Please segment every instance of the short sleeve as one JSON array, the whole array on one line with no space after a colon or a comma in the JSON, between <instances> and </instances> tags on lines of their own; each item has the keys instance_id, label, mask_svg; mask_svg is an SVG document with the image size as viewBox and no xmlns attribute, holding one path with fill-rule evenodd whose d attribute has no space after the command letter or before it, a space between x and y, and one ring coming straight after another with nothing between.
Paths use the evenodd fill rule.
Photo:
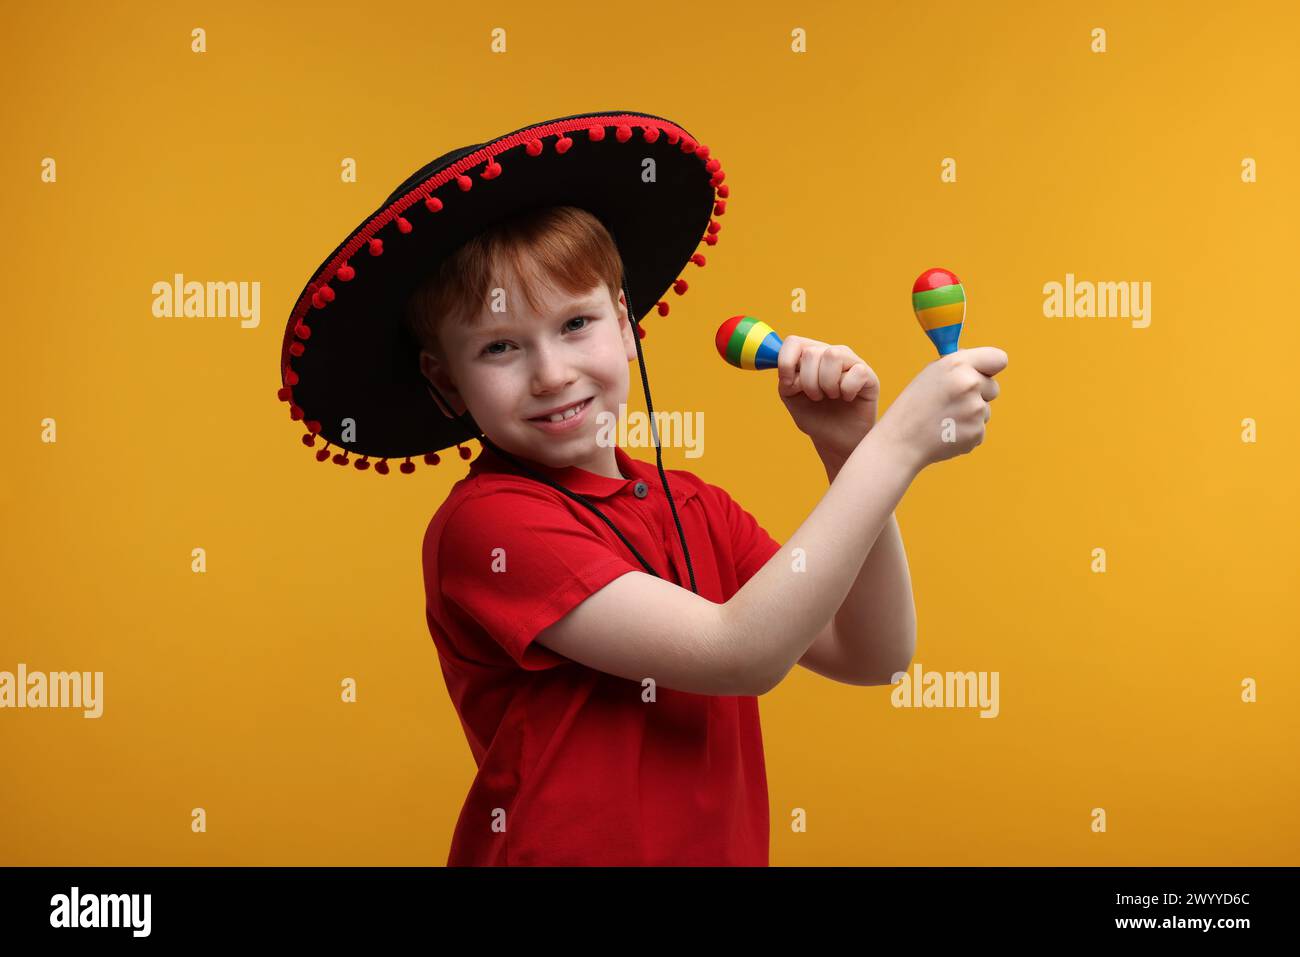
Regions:
<instances>
[{"instance_id":1,"label":"short sleeve","mask_svg":"<svg viewBox=\"0 0 1300 957\"><path fill-rule=\"evenodd\" d=\"M705 484L711 493L716 508L722 513L728 529L736 568L737 588L741 587L781 549L781 545L763 528L753 516L731 497L727 491L719 486Z\"/></svg>"},{"instance_id":2,"label":"short sleeve","mask_svg":"<svg viewBox=\"0 0 1300 957\"><path fill-rule=\"evenodd\" d=\"M533 642L536 636L598 590L627 572L641 570L564 506L543 493L496 488L490 494L468 497L447 517L437 543L441 599L474 621L522 668L536 671L569 662L565 657Z\"/></svg>"}]
</instances>

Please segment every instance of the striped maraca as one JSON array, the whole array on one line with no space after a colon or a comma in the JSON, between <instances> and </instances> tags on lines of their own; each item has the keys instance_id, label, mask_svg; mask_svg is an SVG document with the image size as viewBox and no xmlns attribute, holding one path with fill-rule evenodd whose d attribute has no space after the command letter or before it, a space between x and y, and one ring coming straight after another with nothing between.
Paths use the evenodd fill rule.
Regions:
<instances>
[{"instance_id":1,"label":"striped maraca","mask_svg":"<svg viewBox=\"0 0 1300 957\"><path fill-rule=\"evenodd\" d=\"M752 317L739 315L728 319L719 327L715 339L716 348L721 357L732 365L742 369L759 370L777 367L777 357L782 344L780 336L767 324Z\"/></svg>"},{"instance_id":2,"label":"striped maraca","mask_svg":"<svg viewBox=\"0 0 1300 957\"><path fill-rule=\"evenodd\" d=\"M912 294L913 309L922 328L936 347L940 356L948 355L958 350L958 342L965 315L965 293L958 277L950 271L942 268L932 268L922 273L914 284Z\"/></svg>"}]
</instances>

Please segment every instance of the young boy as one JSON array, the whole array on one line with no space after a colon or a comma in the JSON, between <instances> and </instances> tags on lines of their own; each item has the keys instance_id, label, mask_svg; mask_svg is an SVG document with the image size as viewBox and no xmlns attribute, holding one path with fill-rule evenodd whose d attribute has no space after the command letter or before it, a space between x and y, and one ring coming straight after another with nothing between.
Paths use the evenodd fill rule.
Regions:
<instances>
[{"instance_id":1,"label":"young boy","mask_svg":"<svg viewBox=\"0 0 1300 957\"><path fill-rule=\"evenodd\" d=\"M893 510L913 477L926 465L970 450L980 443L1006 353L990 348L964 350L927 365L876 423L879 384L871 368L849 349L789 335L778 354L778 395L823 462L831 486L783 548L728 493L685 470L657 468L597 439L602 412L615 415L628 396L628 363L642 360L635 317L664 286L663 272L637 288L659 254L682 263L689 254L666 233L639 247L615 213L600 217L563 201L577 190L574 179L539 205L536 190L438 254L405 301L404 325L443 423L461 423L485 448L436 512L423 539L427 620L448 689L478 768L453 834L448 864L591 865L767 865L768 802L757 700L798 664L845 684L886 684L911 661L916 623L906 561ZM574 120L610 126L637 116L651 144L651 126L697 150L679 127L643 114L584 114L497 140L514 147L554 134L561 144ZM668 192L649 200L678 214L696 202L692 195ZM672 164L674 151L654 155L662 169ZM619 222L617 242L602 222Z\"/></svg>"}]
</instances>

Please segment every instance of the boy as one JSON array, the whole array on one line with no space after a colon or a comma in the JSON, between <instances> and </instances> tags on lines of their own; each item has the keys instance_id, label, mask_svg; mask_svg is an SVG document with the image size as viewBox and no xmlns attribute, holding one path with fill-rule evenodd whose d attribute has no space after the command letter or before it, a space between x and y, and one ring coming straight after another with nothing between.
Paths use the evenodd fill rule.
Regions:
<instances>
[{"instance_id":1,"label":"boy","mask_svg":"<svg viewBox=\"0 0 1300 957\"><path fill-rule=\"evenodd\" d=\"M767 865L769 813L757 699L799 664L842 683L885 684L911 661L916 626L906 562L892 510L919 469L979 445L1006 355L997 349L964 350L928 365L876 424L879 385L872 370L849 349L790 335L778 356L778 395L825 465L832 486L783 549L723 490L683 470L658 470L662 494L651 466L596 440L598 416L627 402L628 362L642 359L634 320L645 298L631 281L655 270L651 259L674 244L661 234L641 254L624 222L611 237L612 213L600 218L560 200L573 194L573 181L548 205L521 201L511 215L497 215L440 256L405 302L405 329L418 348L419 368L446 423L471 423L485 448L430 521L423 543L427 618L445 680L479 769L453 833L448 864L594 865ZM658 206L691 208L690 185L652 196ZM679 127L643 121L647 144L651 125L691 145ZM645 114L588 114L605 127ZM563 120L532 128L564 139ZM942 440L945 419L955 422L956 442Z\"/></svg>"}]
</instances>

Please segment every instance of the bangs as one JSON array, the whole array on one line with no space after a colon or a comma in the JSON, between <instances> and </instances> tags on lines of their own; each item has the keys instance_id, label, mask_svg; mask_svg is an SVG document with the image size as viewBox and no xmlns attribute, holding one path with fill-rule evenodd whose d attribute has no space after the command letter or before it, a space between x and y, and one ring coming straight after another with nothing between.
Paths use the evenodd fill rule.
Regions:
<instances>
[{"instance_id":1,"label":"bangs","mask_svg":"<svg viewBox=\"0 0 1300 957\"><path fill-rule=\"evenodd\" d=\"M603 284L609 291L612 303L617 303L623 272L621 259L608 232L594 215L583 209L560 206L535 209L490 228L473 237L440 264L412 295L405 314L408 327L424 348L442 357L438 333L441 323L451 321L463 329L476 328L489 308L493 288L504 287L505 279L514 277L530 310L540 312L542 293L547 292L580 296Z\"/></svg>"}]
</instances>

